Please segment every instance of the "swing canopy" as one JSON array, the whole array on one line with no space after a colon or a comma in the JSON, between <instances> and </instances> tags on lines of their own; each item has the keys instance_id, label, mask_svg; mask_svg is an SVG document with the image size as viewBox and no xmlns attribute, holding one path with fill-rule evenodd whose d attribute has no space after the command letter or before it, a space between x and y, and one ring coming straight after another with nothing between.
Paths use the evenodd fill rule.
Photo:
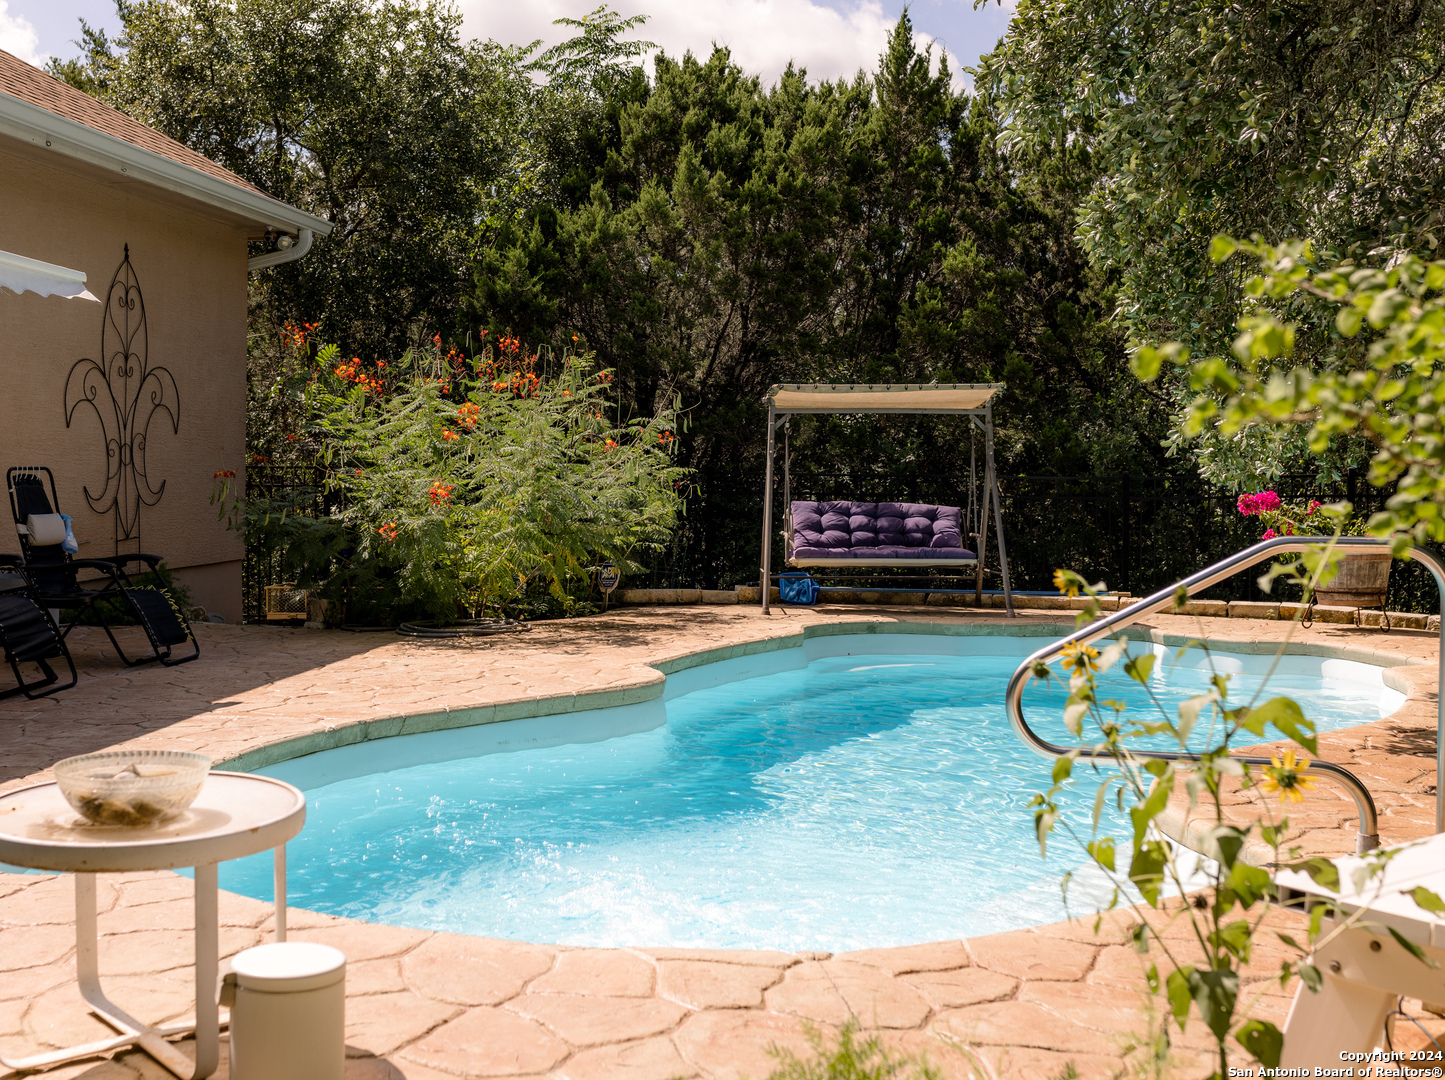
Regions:
<instances>
[{"instance_id":1,"label":"swing canopy","mask_svg":"<svg viewBox=\"0 0 1445 1080\"><path fill-rule=\"evenodd\" d=\"M979 557L965 546L961 508L911 503L791 502L788 461L784 462L785 538L787 562L792 566L913 567L978 566ZM978 527L986 519L989 494L993 496L1006 598L1011 615L1012 607L992 451L992 401L1004 384L779 384L770 388L764 400L769 412L768 449L764 503L762 594L764 611L768 609L775 433L793 414L956 414L969 417L970 425L985 434L984 510Z\"/></svg>"},{"instance_id":2,"label":"swing canopy","mask_svg":"<svg viewBox=\"0 0 1445 1080\"><path fill-rule=\"evenodd\" d=\"M1005 387L1000 384L780 384L771 388L765 400L779 417L799 413L857 413L880 414L903 413L921 414L970 413L982 416L994 396Z\"/></svg>"}]
</instances>

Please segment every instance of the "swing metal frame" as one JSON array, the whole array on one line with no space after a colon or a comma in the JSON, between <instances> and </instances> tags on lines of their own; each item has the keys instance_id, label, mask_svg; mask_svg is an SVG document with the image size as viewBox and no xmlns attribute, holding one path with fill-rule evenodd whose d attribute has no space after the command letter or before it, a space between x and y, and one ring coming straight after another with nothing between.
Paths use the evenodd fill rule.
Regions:
<instances>
[{"instance_id":1,"label":"swing metal frame","mask_svg":"<svg viewBox=\"0 0 1445 1080\"><path fill-rule=\"evenodd\" d=\"M1015 617L995 464L992 400L1005 386L1001 383L976 384L775 384L762 401L768 409L760 582L762 613L770 613L774 479L777 433L782 428L784 440L783 489L788 565L871 568L919 568L945 566L975 567L975 597L981 594L990 507L998 545L1006 610L1009 617ZM792 559L790 460L787 443L789 421L794 415L839 414L958 415L968 418L971 434L982 432L985 446L982 502L975 502L976 456L971 461L967 527L975 528L974 510L979 510L975 531L968 534L978 542L974 559L928 560L891 558L834 560Z\"/></svg>"}]
</instances>

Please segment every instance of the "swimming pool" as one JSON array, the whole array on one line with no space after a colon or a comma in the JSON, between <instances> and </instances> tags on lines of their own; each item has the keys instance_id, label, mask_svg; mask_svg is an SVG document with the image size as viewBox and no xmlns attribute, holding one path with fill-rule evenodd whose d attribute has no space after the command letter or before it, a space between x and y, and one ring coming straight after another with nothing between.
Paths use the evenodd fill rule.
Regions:
<instances>
[{"instance_id":1,"label":"swimming pool","mask_svg":"<svg viewBox=\"0 0 1445 1080\"><path fill-rule=\"evenodd\" d=\"M1081 861L1061 836L1046 863L1039 856L1027 800L1048 784L1050 764L1021 747L1002 710L1003 687L1021 657L1042 643L1039 639L854 635L810 640L805 647L727 661L669 676L665 699L647 705L384 740L314 755L262 770L305 787L310 805L305 830L290 846L290 901L296 906L385 923L574 945L635 945L843 950L976 935L1053 921L1065 916L1057 881ZM1294 695L1322 730L1379 719L1404 701L1373 667L1344 661L1289 656L1271 681L1270 692ZM1193 653L1185 664L1157 663L1154 692L1173 702L1203 690L1207 676ZM1060 719L1063 689L1033 687L1026 698L1031 723L1052 739L1067 741ZM270 860L258 858L222 866L223 887L269 898ZM1251 691L1269 658L1216 653L1216 663ZM1143 690L1111 672L1108 692L1143 708Z\"/></svg>"}]
</instances>

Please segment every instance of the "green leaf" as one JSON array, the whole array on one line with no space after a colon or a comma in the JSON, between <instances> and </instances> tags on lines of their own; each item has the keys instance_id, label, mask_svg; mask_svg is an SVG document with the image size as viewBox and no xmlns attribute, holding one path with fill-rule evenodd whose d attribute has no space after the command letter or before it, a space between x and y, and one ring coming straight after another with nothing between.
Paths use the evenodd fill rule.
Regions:
<instances>
[{"instance_id":1,"label":"green leaf","mask_svg":"<svg viewBox=\"0 0 1445 1080\"><path fill-rule=\"evenodd\" d=\"M1141 685L1147 685L1155 664L1156 656L1151 652L1132 657L1124 664L1124 672Z\"/></svg>"},{"instance_id":2,"label":"green leaf","mask_svg":"<svg viewBox=\"0 0 1445 1080\"><path fill-rule=\"evenodd\" d=\"M1266 871L1240 860L1236 862L1230 872L1226 882L1227 886L1236 896L1244 908L1248 909L1270 892L1272 881L1270 874Z\"/></svg>"},{"instance_id":3,"label":"green leaf","mask_svg":"<svg viewBox=\"0 0 1445 1080\"><path fill-rule=\"evenodd\" d=\"M1363 320L1361 313L1355 307L1342 307L1336 315L1336 325L1341 334L1346 337L1353 337L1357 335L1361 327Z\"/></svg>"},{"instance_id":4,"label":"green leaf","mask_svg":"<svg viewBox=\"0 0 1445 1080\"><path fill-rule=\"evenodd\" d=\"M1301 946L1293 936L1279 931L1276 935L1279 940L1286 945L1302 953L1307 951Z\"/></svg>"},{"instance_id":5,"label":"green leaf","mask_svg":"<svg viewBox=\"0 0 1445 1080\"><path fill-rule=\"evenodd\" d=\"M1073 765L1073 755L1066 755L1056 760L1052 771L1052 783L1057 784L1070 777Z\"/></svg>"},{"instance_id":6,"label":"green leaf","mask_svg":"<svg viewBox=\"0 0 1445 1080\"><path fill-rule=\"evenodd\" d=\"M1249 1021L1240 1027L1236 1033L1236 1039L1242 1047L1265 1067L1278 1068L1283 1044L1283 1036L1279 1029L1271 1023L1255 1019Z\"/></svg>"},{"instance_id":7,"label":"green leaf","mask_svg":"<svg viewBox=\"0 0 1445 1080\"><path fill-rule=\"evenodd\" d=\"M1318 992L1322 985L1322 975L1318 968L1311 964L1300 963L1298 971L1302 981L1311 992Z\"/></svg>"},{"instance_id":8,"label":"green leaf","mask_svg":"<svg viewBox=\"0 0 1445 1080\"><path fill-rule=\"evenodd\" d=\"M1230 713L1237 724L1245 730L1259 737L1263 737L1264 733L1266 718L1257 715L1258 710L1252 710L1247 707L1242 707Z\"/></svg>"},{"instance_id":9,"label":"green leaf","mask_svg":"<svg viewBox=\"0 0 1445 1080\"><path fill-rule=\"evenodd\" d=\"M1227 871L1232 871L1239 862L1248 834L1237 827L1225 824L1213 826L1202 837L1201 849L1203 853L1220 864Z\"/></svg>"},{"instance_id":10,"label":"green leaf","mask_svg":"<svg viewBox=\"0 0 1445 1080\"><path fill-rule=\"evenodd\" d=\"M1239 246L1235 240L1225 234L1215 235L1211 243L1209 251L1211 260L1216 263L1222 262L1238 250Z\"/></svg>"},{"instance_id":11,"label":"green leaf","mask_svg":"<svg viewBox=\"0 0 1445 1080\"><path fill-rule=\"evenodd\" d=\"M1201 709L1218 699L1217 692L1211 692L1206 694L1194 696L1181 703L1178 707L1178 714L1180 718L1178 725L1178 738L1181 744L1187 741L1189 735L1196 723Z\"/></svg>"},{"instance_id":12,"label":"green leaf","mask_svg":"<svg viewBox=\"0 0 1445 1080\"><path fill-rule=\"evenodd\" d=\"M1339 870L1335 863L1327 858L1317 856L1296 862L1285 864L1285 868L1304 872L1318 885L1333 892L1338 892L1340 884ZM1316 905L1321 908L1325 905Z\"/></svg>"},{"instance_id":13,"label":"green leaf","mask_svg":"<svg viewBox=\"0 0 1445 1080\"><path fill-rule=\"evenodd\" d=\"M1051 805L1047 805L1035 812L1036 836L1040 846L1041 856L1046 857L1046 846L1048 837L1051 832L1056 820L1057 814L1056 808Z\"/></svg>"},{"instance_id":14,"label":"green leaf","mask_svg":"<svg viewBox=\"0 0 1445 1080\"><path fill-rule=\"evenodd\" d=\"M1135 377L1144 383L1153 382L1158 376L1162 363L1163 357L1159 350L1147 345L1142 345L1133 351L1129 357L1130 368Z\"/></svg>"},{"instance_id":15,"label":"green leaf","mask_svg":"<svg viewBox=\"0 0 1445 1080\"><path fill-rule=\"evenodd\" d=\"M1187 979L1191 995L1202 1019L1219 1040L1226 1038L1233 1019L1233 1014L1237 998L1239 981L1237 973L1228 969L1203 971L1192 970Z\"/></svg>"},{"instance_id":16,"label":"green leaf","mask_svg":"<svg viewBox=\"0 0 1445 1080\"><path fill-rule=\"evenodd\" d=\"M1090 704L1086 701L1071 701L1065 708L1063 717L1065 725L1071 734L1076 738L1082 735L1082 723L1089 710Z\"/></svg>"},{"instance_id":17,"label":"green leaf","mask_svg":"<svg viewBox=\"0 0 1445 1080\"><path fill-rule=\"evenodd\" d=\"M1184 967L1171 972L1166 979L1166 992L1172 1012L1181 1030L1185 1030L1192 997L1189 980L1194 971L1193 967Z\"/></svg>"},{"instance_id":18,"label":"green leaf","mask_svg":"<svg viewBox=\"0 0 1445 1080\"><path fill-rule=\"evenodd\" d=\"M1100 822L1111 781L1107 780L1099 785L1095 795L1092 816L1092 828L1096 833Z\"/></svg>"},{"instance_id":19,"label":"green leaf","mask_svg":"<svg viewBox=\"0 0 1445 1080\"><path fill-rule=\"evenodd\" d=\"M1164 869L1168 855L1168 851L1163 841L1149 840L1137 846L1131 859L1129 877L1144 898L1152 907L1157 905L1164 878Z\"/></svg>"},{"instance_id":20,"label":"green leaf","mask_svg":"<svg viewBox=\"0 0 1445 1080\"><path fill-rule=\"evenodd\" d=\"M1405 895L1410 895L1418 906L1427 911L1434 913L1445 913L1445 901L1442 901L1441 897L1432 891L1422 886L1418 886L1412 890L1408 891Z\"/></svg>"},{"instance_id":21,"label":"green leaf","mask_svg":"<svg viewBox=\"0 0 1445 1080\"><path fill-rule=\"evenodd\" d=\"M1405 937L1391 925L1385 928L1397 942L1417 959L1431 968L1439 968L1440 964L1425 954L1422 948Z\"/></svg>"},{"instance_id":22,"label":"green leaf","mask_svg":"<svg viewBox=\"0 0 1445 1080\"><path fill-rule=\"evenodd\" d=\"M1305 717L1300 706L1290 698L1278 697L1269 700L1255 710L1249 718L1252 723L1272 725L1283 734L1313 754L1318 754L1317 740L1314 735L1315 725Z\"/></svg>"},{"instance_id":23,"label":"green leaf","mask_svg":"<svg viewBox=\"0 0 1445 1080\"><path fill-rule=\"evenodd\" d=\"M1152 784L1148 795L1143 803L1138 806L1130 808L1129 813L1134 825L1134 844L1136 848L1142 841L1148 826L1163 809L1173 788L1173 775L1167 781L1160 779Z\"/></svg>"},{"instance_id":24,"label":"green leaf","mask_svg":"<svg viewBox=\"0 0 1445 1080\"><path fill-rule=\"evenodd\" d=\"M1252 925L1247 919L1238 919L1210 933L1208 939L1214 946L1224 948L1244 962L1248 962L1253 930Z\"/></svg>"},{"instance_id":25,"label":"green leaf","mask_svg":"<svg viewBox=\"0 0 1445 1080\"><path fill-rule=\"evenodd\" d=\"M1112 873L1115 869L1115 846L1112 838L1103 838L1102 840L1086 843L1086 849L1091 857L1102 867Z\"/></svg>"},{"instance_id":26,"label":"green leaf","mask_svg":"<svg viewBox=\"0 0 1445 1080\"><path fill-rule=\"evenodd\" d=\"M1149 942L1150 928L1148 923L1141 921L1132 927L1130 933L1131 941L1136 951L1141 954L1149 953Z\"/></svg>"},{"instance_id":27,"label":"green leaf","mask_svg":"<svg viewBox=\"0 0 1445 1080\"><path fill-rule=\"evenodd\" d=\"M1146 973L1146 980L1151 992L1157 994L1161 988L1161 981L1158 972L1157 965L1151 964Z\"/></svg>"}]
</instances>

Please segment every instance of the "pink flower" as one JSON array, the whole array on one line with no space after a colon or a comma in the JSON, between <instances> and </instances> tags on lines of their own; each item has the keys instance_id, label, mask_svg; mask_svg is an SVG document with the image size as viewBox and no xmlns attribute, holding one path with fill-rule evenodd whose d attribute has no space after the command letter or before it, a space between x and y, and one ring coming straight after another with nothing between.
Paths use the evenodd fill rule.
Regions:
<instances>
[{"instance_id":1,"label":"pink flower","mask_svg":"<svg viewBox=\"0 0 1445 1080\"><path fill-rule=\"evenodd\" d=\"M1311 500L1306 511L1306 515L1311 515L1323 505L1318 500Z\"/></svg>"},{"instance_id":2,"label":"pink flower","mask_svg":"<svg viewBox=\"0 0 1445 1080\"><path fill-rule=\"evenodd\" d=\"M1237 501L1237 511L1246 516L1255 516L1262 513L1276 511L1281 508L1281 500L1275 491L1266 491L1254 494L1246 494L1240 495Z\"/></svg>"},{"instance_id":3,"label":"pink flower","mask_svg":"<svg viewBox=\"0 0 1445 1080\"><path fill-rule=\"evenodd\" d=\"M1268 528L1265 532L1262 537L1263 540L1267 540L1276 537L1277 533L1273 528Z\"/></svg>"}]
</instances>

